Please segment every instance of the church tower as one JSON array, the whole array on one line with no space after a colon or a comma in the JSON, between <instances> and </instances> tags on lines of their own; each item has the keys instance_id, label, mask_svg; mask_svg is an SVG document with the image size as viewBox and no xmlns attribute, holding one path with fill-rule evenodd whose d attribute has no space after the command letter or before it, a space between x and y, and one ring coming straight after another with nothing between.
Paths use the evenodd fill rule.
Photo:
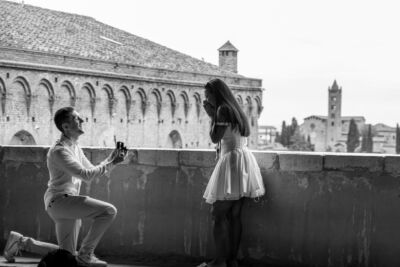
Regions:
<instances>
[{"instance_id":1,"label":"church tower","mask_svg":"<svg viewBox=\"0 0 400 267\"><path fill-rule=\"evenodd\" d=\"M341 137L341 113L342 91L342 87L339 87L335 79L331 87L328 87L328 114L327 123L326 144L326 148L330 147L333 151L334 146Z\"/></svg>"},{"instance_id":2,"label":"church tower","mask_svg":"<svg viewBox=\"0 0 400 267\"><path fill-rule=\"evenodd\" d=\"M219 53L219 67L228 71L232 72L237 73L237 54L239 50L233 46L230 42L231 41L227 41L223 46L218 49Z\"/></svg>"}]
</instances>

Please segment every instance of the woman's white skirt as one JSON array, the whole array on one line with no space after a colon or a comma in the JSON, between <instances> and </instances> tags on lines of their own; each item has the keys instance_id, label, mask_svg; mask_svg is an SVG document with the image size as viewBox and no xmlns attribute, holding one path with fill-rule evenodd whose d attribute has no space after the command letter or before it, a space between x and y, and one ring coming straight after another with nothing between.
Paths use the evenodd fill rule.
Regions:
<instances>
[{"instance_id":1,"label":"woman's white skirt","mask_svg":"<svg viewBox=\"0 0 400 267\"><path fill-rule=\"evenodd\" d=\"M218 200L237 200L243 197L247 197L254 198L259 197L265 194L265 189L259 167L253 154L246 148L236 148L222 155L219 159L211 176L203 196L206 200L206 202L211 204Z\"/></svg>"}]
</instances>

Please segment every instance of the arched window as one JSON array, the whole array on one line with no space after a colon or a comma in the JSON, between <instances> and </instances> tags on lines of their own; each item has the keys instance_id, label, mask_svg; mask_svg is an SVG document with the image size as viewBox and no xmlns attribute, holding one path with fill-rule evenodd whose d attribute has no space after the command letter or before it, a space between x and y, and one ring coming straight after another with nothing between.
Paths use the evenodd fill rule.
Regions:
<instances>
[{"instance_id":1,"label":"arched window","mask_svg":"<svg viewBox=\"0 0 400 267\"><path fill-rule=\"evenodd\" d=\"M175 130L172 130L168 136L167 146L165 147L174 148L182 148L182 144L183 145L181 136L179 132Z\"/></svg>"},{"instance_id":2,"label":"arched window","mask_svg":"<svg viewBox=\"0 0 400 267\"><path fill-rule=\"evenodd\" d=\"M183 100L183 107L180 107L184 109L183 110L185 118L187 118L188 113L190 105L189 104L189 98L186 92L184 90L180 95L180 96Z\"/></svg>"},{"instance_id":3,"label":"arched window","mask_svg":"<svg viewBox=\"0 0 400 267\"><path fill-rule=\"evenodd\" d=\"M9 143L9 145L19 145L23 146L32 145L36 145L36 142L33 136L28 132L24 130L20 130L13 136Z\"/></svg>"},{"instance_id":4,"label":"arched window","mask_svg":"<svg viewBox=\"0 0 400 267\"><path fill-rule=\"evenodd\" d=\"M162 106L162 98L160 93L158 89L153 89L152 93L151 93L154 97L155 99L155 103L150 103L156 106L157 118L158 119L160 119L160 117Z\"/></svg>"},{"instance_id":5,"label":"arched window","mask_svg":"<svg viewBox=\"0 0 400 267\"><path fill-rule=\"evenodd\" d=\"M56 97L55 105L57 109L62 107L69 106L75 107L76 101L76 94L75 89L71 82L67 80L66 80L61 84L60 89L56 94L55 99Z\"/></svg>"},{"instance_id":6,"label":"arched window","mask_svg":"<svg viewBox=\"0 0 400 267\"><path fill-rule=\"evenodd\" d=\"M53 87L50 82L46 79L42 79L39 83L39 87L37 91L36 90L37 102L40 106L41 105L46 102L49 104L49 113L52 114L53 114L53 110L55 99L54 95L54 91Z\"/></svg>"},{"instance_id":7,"label":"arched window","mask_svg":"<svg viewBox=\"0 0 400 267\"><path fill-rule=\"evenodd\" d=\"M198 119L200 116L200 114L202 103L201 97L199 93L195 93L194 96L195 102L196 112Z\"/></svg>"},{"instance_id":8,"label":"arched window","mask_svg":"<svg viewBox=\"0 0 400 267\"><path fill-rule=\"evenodd\" d=\"M117 101L118 108L116 113L122 115L123 113L123 111L126 115L126 120L129 120L129 116L131 105L132 99L131 94L129 90L126 86L122 86L118 92Z\"/></svg>"},{"instance_id":9,"label":"arched window","mask_svg":"<svg viewBox=\"0 0 400 267\"><path fill-rule=\"evenodd\" d=\"M2 79L0 77L0 98L2 114L5 115L6 96L6 88L4 83Z\"/></svg>"},{"instance_id":10,"label":"arched window","mask_svg":"<svg viewBox=\"0 0 400 267\"><path fill-rule=\"evenodd\" d=\"M171 111L171 115L172 119L174 118L177 104L176 102L176 98L174 92L171 90L170 89L167 93L168 98L169 102L169 106Z\"/></svg>"},{"instance_id":11,"label":"arched window","mask_svg":"<svg viewBox=\"0 0 400 267\"><path fill-rule=\"evenodd\" d=\"M263 110L262 102L260 97L258 95L257 97L256 95L255 100L257 106L256 108L258 116L260 116Z\"/></svg>"},{"instance_id":12,"label":"arched window","mask_svg":"<svg viewBox=\"0 0 400 267\"><path fill-rule=\"evenodd\" d=\"M94 114L96 101L96 96L94 88L90 83L85 83L82 87L80 94L79 112L84 113L87 118L92 118Z\"/></svg>"},{"instance_id":13,"label":"arched window","mask_svg":"<svg viewBox=\"0 0 400 267\"><path fill-rule=\"evenodd\" d=\"M147 101L147 97L143 89L141 88L139 88L135 93L133 96L133 104L132 115L131 117L135 120L140 123L144 118L145 112L146 114Z\"/></svg>"},{"instance_id":14,"label":"arched window","mask_svg":"<svg viewBox=\"0 0 400 267\"><path fill-rule=\"evenodd\" d=\"M30 113L31 102L32 98L31 91L29 84L25 78L21 76L18 76L13 82L13 90L10 90L11 96L10 102L14 103L16 114L20 113L22 119L23 118L29 117ZM22 110L23 110L25 109L27 113L23 113Z\"/></svg>"}]
</instances>

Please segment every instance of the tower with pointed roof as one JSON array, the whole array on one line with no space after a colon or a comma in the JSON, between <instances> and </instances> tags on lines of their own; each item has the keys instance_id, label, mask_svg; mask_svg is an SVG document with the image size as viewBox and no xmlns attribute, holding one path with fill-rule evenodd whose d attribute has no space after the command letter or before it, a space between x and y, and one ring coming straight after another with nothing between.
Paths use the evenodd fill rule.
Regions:
<instances>
[{"instance_id":1,"label":"tower with pointed roof","mask_svg":"<svg viewBox=\"0 0 400 267\"><path fill-rule=\"evenodd\" d=\"M342 92L342 88L338 86L337 82L335 79L331 87L328 87L328 108L327 127L326 142L327 146L333 146L341 137L341 108Z\"/></svg>"},{"instance_id":2,"label":"tower with pointed roof","mask_svg":"<svg viewBox=\"0 0 400 267\"><path fill-rule=\"evenodd\" d=\"M239 50L234 46L233 46L229 40L226 43L218 49L219 53L219 67L226 70L231 72L236 73L238 72L237 63L237 55Z\"/></svg>"}]
</instances>

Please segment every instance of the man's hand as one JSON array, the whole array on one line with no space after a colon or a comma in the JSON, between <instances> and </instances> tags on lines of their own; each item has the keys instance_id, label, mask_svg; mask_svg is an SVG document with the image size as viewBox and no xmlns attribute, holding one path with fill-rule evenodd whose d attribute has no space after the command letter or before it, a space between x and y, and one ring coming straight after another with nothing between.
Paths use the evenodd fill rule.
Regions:
<instances>
[{"instance_id":1,"label":"man's hand","mask_svg":"<svg viewBox=\"0 0 400 267\"><path fill-rule=\"evenodd\" d=\"M209 117L214 118L216 111L214 106L209 102L205 100L203 102L203 107Z\"/></svg>"},{"instance_id":2,"label":"man's hand","mask_svg":"<svg viewBox=\"0 0 400 267\"><path fill-rule=\"evenodd\" d=\"M114 158L118 156L119 150L120 149L115 148L109 155L106 159L106 162L113 162Z\"/></svg>"},{"instance_id":3,"label":"man's hand","mask_svg":"<svg viewBox=\"0 0 400 267\"><path fill-rule=\"evenodd\" d=\"M117 142L117 148L115 149L116 153L114 156L113 161L112 159L113 164L118 164L124 161L127 155L127 153L128 151L123 142Z\"/></svg>"}]
</instances>

